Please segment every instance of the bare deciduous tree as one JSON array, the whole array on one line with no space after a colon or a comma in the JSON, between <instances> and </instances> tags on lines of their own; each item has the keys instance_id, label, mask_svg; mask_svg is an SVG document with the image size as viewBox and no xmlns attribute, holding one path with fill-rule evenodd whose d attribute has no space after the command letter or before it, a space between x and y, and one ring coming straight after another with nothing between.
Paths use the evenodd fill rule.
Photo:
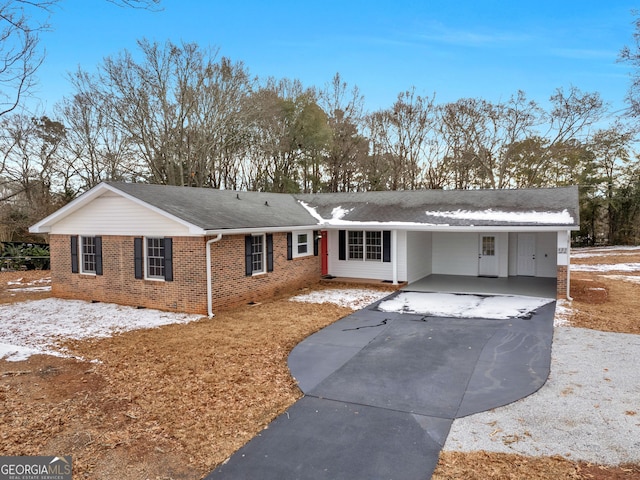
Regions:
<instances>
[{"instance_id":1,"label":"bare deciduous tree","mask_svg":"<svg viewBox=\"0 0 640 480\"><path fill-rule=\"evenodd\" d=\"M43 61L45 53L39 49L39 33L49 28L48 17L57 0L37 1L15 0L10 0L0 3L0 117L14 110L20 103L24 96L30 94L35 82L34 74Z\"/></svg>"},{"instance_id":2,"label":"bare deciduous tree","mask_svg":"<svg viewBox=\"0 0 640 480\"><path fill-rule=\"evenodd\" d=\"M326 160L326 168L327 172L326 189L331 192L343 191L347 192L357 189L360 182L361 170L367 157L368 141L360 132L362 126L364 114L364 98L356 86L349 90L346 82L343 81L337 72L331 82L326 85L319 95L319 101L327 115L332 134L332 139Z\"/></svg>"}]
</instances>

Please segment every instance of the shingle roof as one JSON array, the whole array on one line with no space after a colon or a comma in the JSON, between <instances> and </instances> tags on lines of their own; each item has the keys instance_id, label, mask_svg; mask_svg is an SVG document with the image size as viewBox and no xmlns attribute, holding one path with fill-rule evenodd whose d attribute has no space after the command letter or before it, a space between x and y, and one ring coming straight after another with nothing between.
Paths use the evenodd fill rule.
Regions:
<instances>
[{"instance_id":1,"label":"shingle roof","mask_svg":"<svg viewBox=\"0 0 640 480\"><path fill-rule=\"evenodd\" d=\"M207 188L195 188L175 186L108 182L109 185L135 198L164 211L191 224L207 230L301 226L314 226L318 222L290 195L285 194L254 192L240 192Z\"/></svg>"},{"instance_id":2,"label":"shingle roof","mask_svg":"<svg viewBox=\"0 0 640 480\"><path fill-rule=\"evenodd\" d=\"M203 188L108 182L110 186L194 225L207 230L308 226L317 225L319 221L300 203L303 202L324 219L332 219L334 208L339 207L345 212L341 219L345 222L372 223L412 223L426 225L471 226L575 226L579 224L578 188L573 187L538 189L488 190L430 190L305 194L296 195L258 192L241 192ZM506 219L503 213L527 214ZM479 215L488 212L492 215Z\"/></svg>"},{"instance_id":3,"label":"shingle roof","mask_svg":"<svg viewBox=\"0 0 640 480\"><path fill-rule=\"evenodd\" d=\"M312 208L324 219L332 219L333 209L339 206L345 212L342 221L361 222L402 222L424 224L459 226L509 226L550 225L575 226L579 224L578 187L538 189L488 190L424 190L294 195L297 199L302 201ZM518 213L510 218L500 213ZM459 215L455 213L465 212L469 215Z\"/></svg>"}]
</instances>

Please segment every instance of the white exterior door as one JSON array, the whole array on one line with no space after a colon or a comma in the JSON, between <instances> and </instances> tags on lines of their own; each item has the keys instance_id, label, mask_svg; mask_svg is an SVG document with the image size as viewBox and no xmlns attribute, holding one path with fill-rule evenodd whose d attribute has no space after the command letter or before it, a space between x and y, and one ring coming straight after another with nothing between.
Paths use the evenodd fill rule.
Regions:
<instances>
[{"instance_id":1,"label":"white exterior door","mask_svg":"<svg viewBox=\"0 0 640 480\"><path fill-rule=\"evenodd\" d=\"M479 239L479 276L497 277L499 274L498 247L497 236L491 235L480 234Z\"/></svg>"},{"instance_id":2,"label":"white exterior door","mask_svg":"<svg viewBox=\"0 0 640 480\"><path fill-rule=\"evenodd\" d=\"M517 242L517 276L535 276L536 272L536 259L535 255L536 251L536 236L532 233L519 233Z\"/></svg>"}]
</instances>

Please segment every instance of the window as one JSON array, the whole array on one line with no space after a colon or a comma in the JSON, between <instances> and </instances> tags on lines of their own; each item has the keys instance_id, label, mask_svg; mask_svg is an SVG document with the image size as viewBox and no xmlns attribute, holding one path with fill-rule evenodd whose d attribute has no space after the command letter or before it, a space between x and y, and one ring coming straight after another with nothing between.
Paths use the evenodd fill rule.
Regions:
<instances>
[{"instance_id":1,"label":"window","mask_svg":"<svg viewBox=\"0 0 640 480\"><path fill-rule=\"evenodd\" d=\"M364 245L364 232L360 231L348 231L348 258L351 260L359 260L363 259Z\"/></svg>"},{"instance_id":2,"label":"window","mask_svg":"<svg viewBox=\"0 0 640 480\"><path fill-rule=\"evenodd\" d=\"M378 231L356 231L338 230L338 260L352 260L382 262L392 262L392 232L388 230Z\"/></svg>"},{"instance_id":3,"label":"window","mask_svg":"<svg viewBox=\"0 0 640 480\"><path fill-rule=\"evenodd\" d=\"M482 255L485 256L495 256L495 237L493 236L483 236L482 239Z\"/></svg>"},{"instance_id":4,"label":"window","mask_svg":"<svg viewBox=\"0 0 640 480\"><path fill-rule=\"evenodd\" d=\"M290 260L294 258L307 256L315 254L312 242L314 241L314 233L310 230L303 230L305 231L291 232L287 233L287 259Z\"/></svg>"},{"instance_id":5,"label":"window","mask_svg":"<svg viewBox=\"0 0 640 480\"><path fill-rule=\"evenodd\" d=\"M382 258L382 231L366 231L366 260L375 260L380 261Z\"/></svg>"},{"instance_id":6,"label":"window","mask_svg":"<svg viewBox=\"0 0 640 480\"><path fill-rule=\"evenodd\" d=\"M96 274L96 237L81 237L81 272L87 274Z\"/></svg>"},{"instance_id":7,"label":"window","mask_svg":"<svg viewBox=\"0 0 640 480\"><path fill-rule=\"evenodd\" d=\"M255 235L245 235L245 275L249 276L273 271L274 266L273 243L273 234L259 234Z\"/></svg>"},{"instance_id":8,"label":"window","mask_svg":"<svg viewBox=\"0 0 640 480\"><path fill-rule=\"evenodd\" d=\"M264 272L264 246L265 244L264 239L264 235L253 235L251 241L251 260L252 274L258 274Z\"/></svg>"},{"instance_id":9,"label":"window","mask_svg":"<svg viewBox=\"0 0 640 480\"><path fill-rule=\"evenodd\" d=\"M308 246L309 240L309 235L306 233L300 233L298 234L297 235L297 253L298 255L302 255L307 254L309 250Z\"/></svg>"},{"instance_id":10,"label":"window","mask_svg":"<svg viewBox=\"0 0 640 480\"><path fill-rule=\"evenodd\" d=\"M71 258L71 269L72 273L77 273L93 275L103 275L102 254L102 237L98 236L70 236Z\"/></svg>"},{"instance_id":11,"label":"window","mask_svg":"<svg viewBox=\"0 0 640 480\"><path fill-rule=\"evenodd\" d=\"M147 279L156 280L173 281L173 250L172 238L146 237L146 238L134 238L134 274L136 279Z\"/></svg>"},{"instance_id":12,"label":"window","mask_svg":"<svg viewBox=\"0 0 640 480\"><path fill-rule=\"evenodd\" d=\"M165 264L164 259L164 238L146 238L146 255L147 277L150 278L159 278L164 279Z\"/></svg>"}]
</instances>

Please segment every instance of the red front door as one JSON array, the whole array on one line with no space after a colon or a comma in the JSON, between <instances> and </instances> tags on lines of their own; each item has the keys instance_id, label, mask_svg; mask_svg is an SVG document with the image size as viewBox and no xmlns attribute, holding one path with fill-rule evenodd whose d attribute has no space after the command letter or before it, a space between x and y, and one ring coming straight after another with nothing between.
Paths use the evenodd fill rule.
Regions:
<instances>
[{"instance_id":1,"label":"red front door","mask_svg":"<svg viewBox=\"0 0 640 480\"><path fill-rule=\"evenodd\" d=\"M328 275L328 238L327 231L321 231L320 247L321 263L321 271L322 275Z\"/></svg>"}]
</instances>

